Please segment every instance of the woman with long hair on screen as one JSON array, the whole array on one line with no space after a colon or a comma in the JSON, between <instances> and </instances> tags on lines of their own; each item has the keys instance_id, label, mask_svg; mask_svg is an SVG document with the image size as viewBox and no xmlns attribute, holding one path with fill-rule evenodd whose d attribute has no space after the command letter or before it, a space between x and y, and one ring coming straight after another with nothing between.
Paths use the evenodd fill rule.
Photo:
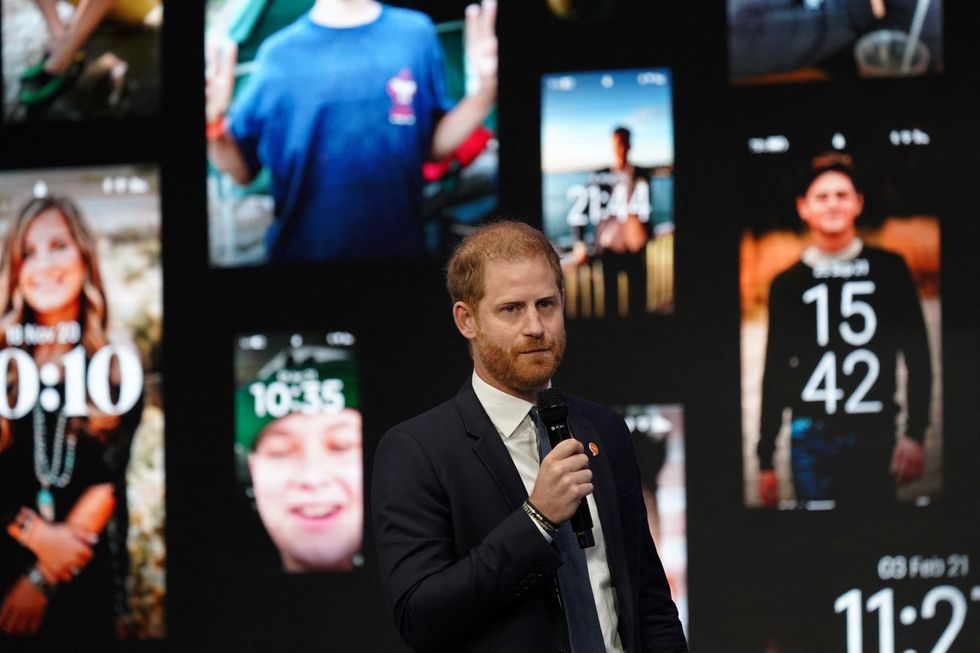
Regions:
<instances>
[{"instance_id":1,"label":"woman with long hair on screen","mask_svg":"<svg viewBox=\"0 0 980 653\"><path fill-rule=\"evenodd\" d=\"M58 197L40 197L27 203L8 229L0 261L0 353L0 375L6 376L6 397L0 396L0 537L0 649L18 641L32 646L57 642L110 642L115 634L115 603L120 599L127 564L125 475L132 435L140 419L141 401L119 416L100 411L86 394L79 412L79 386L85 387L85 374L78 373L81 356L87 364L109 342L107 304L93 236L72 201ZM108 367L109 396L120 396L120 364ZM31 398L41 388L29 410L21 396Z\"/></svg>"}]
</instances>

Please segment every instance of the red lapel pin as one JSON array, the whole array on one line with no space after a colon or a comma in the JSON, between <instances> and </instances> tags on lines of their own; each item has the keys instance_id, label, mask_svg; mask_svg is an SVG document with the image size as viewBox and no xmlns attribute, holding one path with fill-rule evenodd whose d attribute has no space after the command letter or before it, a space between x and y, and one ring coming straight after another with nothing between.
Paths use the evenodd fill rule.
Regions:
<instances>
[{"instance_id":1,"label":"red lapel pin","mask_svg":"<svg viewBox=\"0 0 980 653\"><path fill-rule=\"evenodd\" d=\"M590 442L588 446L589 446L589 449L594 457L598 456L599 450L598 446L593 442Z\"/></svg>"}]
</instances>

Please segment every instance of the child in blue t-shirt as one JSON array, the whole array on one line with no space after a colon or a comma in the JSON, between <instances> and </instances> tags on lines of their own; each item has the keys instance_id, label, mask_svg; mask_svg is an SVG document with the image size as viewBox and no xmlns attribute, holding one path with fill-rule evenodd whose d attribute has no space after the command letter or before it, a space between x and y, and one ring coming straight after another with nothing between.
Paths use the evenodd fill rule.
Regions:
<instances>
[{"instance_id":1,"label":"child in blue t-shirt","mask_svg":"<svg viewBox=\"0 0 980 653\"><path fill-rule=\"evenodd\" d=\"M431 19L419 12L383 5L373 0L318 0L310 12L269 38L259 50L253 75L234 103L230 103L234 50L208 82L209 155L213 163L240 183L249 183L264 166L270 170L276 217L266 236L269 262L323 261L417 257L424 253L420 219L423 162L448 156L487 117L496 99L495 0L466 8L466 52L479 76L479 87L451 108L446 101L441 49Z\"/></svg>"}]
</instances>

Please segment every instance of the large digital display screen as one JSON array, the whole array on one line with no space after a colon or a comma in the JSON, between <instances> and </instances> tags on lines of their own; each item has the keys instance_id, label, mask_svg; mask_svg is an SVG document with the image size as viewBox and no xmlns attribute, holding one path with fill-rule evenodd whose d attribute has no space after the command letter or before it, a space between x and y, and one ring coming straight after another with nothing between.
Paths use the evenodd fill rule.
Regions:
<instances>
[{"instance_id":1,"label":"large digital display screen","mask_svg":"<svg viewBox=\"0 0 980 653\"><path fill-rule=\"evenodd\" d=\"M941 73L944 65L943 40L943 0L728 0L729 73L732 82L742 84L762 84L862 78L898 78Z\"/></svg>"},{"instance_id":2,"label":"large digital display screen","mask_svg":"<svg viewBox=\"0 0 980 653\"><path fill-rule=\"evenodd\" d=\"M803 128L794 133L762 134L747 138L741 181L750 227L743 238L741 253L742 328L741 343L745 505L819 510L844 507L861 510L902 501L926 506L943 494L942 446L944 441L941 378L940 221L931 129L912 122L874 130Z\"/></svg>"},{"instance_id":3,"label":"large digital display screen","mask_svg":"<svg viewBox=\"0 0 980 653\"><path fill-rule=\"evenodd\" d=\"M654 68L547 74L542 79L541 157L542 165L543 231L561 253L566 289L566 315L571 318L616 318L639 314L672 312L674 299L674 145L670 71L665 68Z\"/></svg>"},{"instance_id":4,"label":"large digital display screen","mask_svg":"<svg viewBox=\"0 0 980 653\"><path fill-rule=\"evenodd\" d=\"M362 565L364 510L362 423L354 336L348 332L246 333L237 338L235 353L235 449L240 481L277 553L278 564L268 566L289 574L350 571Z\"/></svg>"},{"instance_id":5,"label":"large digital display screen","mask_svg":"<svg viewBox=\"0 0 980 653\"><path fill-rule=\"evenodd\" d=\"M945 177L946 129L907 106L880 112L871 120L842 111L798 110L792 115L747 118L733 168L733 208L743 229L740 243L741 371L740 446L730 448L732 464L740 464L741 495L721 532L731 533L730 554L741 558L731 575L720 571L693 590L711 587L716 610L724 604L733 617L729 640L736 649L817 653L823 651L971 651L978 640L976 606L980 596L975 574L976 540L970 492L977 482L952 456L973 449L970 422L961 418L948 400L961 390L948 365L964 352L955 326L957 245L948 239L959 228ZM740 607L716 589L727 582L752 587L757 600Z\"/></svg>"},{"instance_id":6,"label":"large digital display screen","mask_svg":"<svg viewBox=\"0 0 980 653\"><path fill-rule=\"evenodd\" d=\"M490 0L465 11L466 3L434 15L384 4L315 3L311 0L291 3L210 0L207 4L207 107L209 236L211 265L226 266L414 258L444 255L472 227L495 211L497 204L496 84L497 80L496 3Z\"/></svg>"},{"instance_id":7,"label":"large digital display screen","mask_svg":"<svg viewBox=\"0 0 980 653\"><path fill-rule=\"evenodd\" d=\"M0 314L0 522L8 525L0 540L0 646L8 636L36 638L40 650L68 641L81 645L127 638L156 638L165 636L164 456L164 419L161 371L162 293L158 172L151 166L124 166L0 172Z\"/></svg>"},{"instance_id":8,"label":"large digital display screen","mask_svg":"<svg viewBox=\"0 0 980 653\"><path fill-rule=\"evenodd\" d=\"M163 0L128 0L122 1L88 0L60 2L56 0L2 0L3 120L10 123L26 121L104 119L154 116L157 112L161 94L160 37L163 15Z\"/></svg>"}]
</instances>

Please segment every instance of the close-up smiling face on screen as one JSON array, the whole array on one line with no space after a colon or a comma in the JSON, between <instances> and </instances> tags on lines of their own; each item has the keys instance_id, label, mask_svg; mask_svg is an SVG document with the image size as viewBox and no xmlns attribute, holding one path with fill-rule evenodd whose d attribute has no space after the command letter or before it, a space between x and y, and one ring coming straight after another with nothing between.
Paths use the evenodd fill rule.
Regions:
<instances>
[{"instance_id":1,"label":"close-up smiling face on screen","mask_svg":"<svg viewBox=\"0 0 980 653\"><path fill-rule=\"evenodd\" d=\"M34 311L40 320L45 321L46 314L76 308L87 273L80 249L62 213L57 208L49 208L36 216L30 223L24 236L19 285L25 301Z\"/></svg>"},{"instance_id":2,"label":"close-up smiling face on screen","mask_svg":"<svg viewBox=\"0 0 980 653\"><path fill-rule=\"evenodd\" d=\"M362 565L364 511L362 425L352 334L338 332L251 334L238 338L235 368L239 386L236 395L236 447L238 463L246 494L252 501L253 511L278 553L280 571L291 574L349 571ZM344 343L325 345L320 343L341 339Z\"/></svg>"},{"instance_id":3,"label":"close-up smiling face on screen","mask_svg":"<svg viewBox=\"0 0 980 653\"><path fill-rule=\"evenodd\" d=\"M280 552L284 569L292 573L352 569L354 556L361 550L363 519L363 488L361 414L355 410L346 408L338 412L310 414L295 413L271 422L262 431L248 461L257 508L264 526Z\"/></svg>"}]
</instances>

